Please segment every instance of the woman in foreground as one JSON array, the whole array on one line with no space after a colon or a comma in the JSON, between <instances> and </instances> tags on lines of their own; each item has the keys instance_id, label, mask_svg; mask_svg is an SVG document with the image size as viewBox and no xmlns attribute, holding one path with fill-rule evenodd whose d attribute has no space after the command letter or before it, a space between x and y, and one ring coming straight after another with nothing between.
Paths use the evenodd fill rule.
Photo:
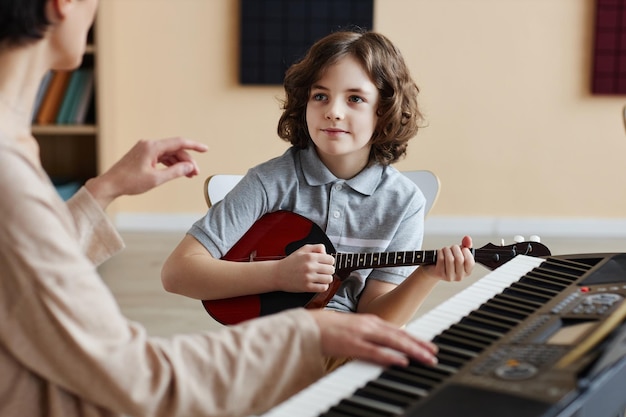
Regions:
<instances>
[{"instance_id":1,"label":"woman in foreground","mask_svg":"<svg viewBox=\"0 0 626 417\"><path fill-rule=\"evenodd\" d=\"M0 266L0 370L0 416L212 416L241 416L265 411L316 380L323 374L322 357L353 356L383 365L408 363L408 357L433 364L435 346L417 339L373 316L320 311L294 310L218 331L176 336L170 339L148 337L144 328L123 317L112 295L97 273L96 266L122 248L123 244L103 211L117 196L139 194L174 178L197 175L198 169L189 151L206 152L205 145L179 138L139 142L121 160L102 175L88 181L67 204L60 199L41 166L38 145L30 130L32 109L39 83L48 70L72 70L80 64L88 31L94 18L98 0L0 0L0 196Z\"/></svg>"}]
</instances>

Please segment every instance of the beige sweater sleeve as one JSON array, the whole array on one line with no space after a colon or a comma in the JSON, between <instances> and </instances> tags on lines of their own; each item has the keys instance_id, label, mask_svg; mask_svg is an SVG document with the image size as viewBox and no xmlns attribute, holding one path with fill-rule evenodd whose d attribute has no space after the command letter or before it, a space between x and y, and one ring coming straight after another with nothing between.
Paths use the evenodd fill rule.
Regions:
<instances>
[{"instance_id":1,"label":"beige sweater sleeve","mask_svg":"<svg viewBox=\"0 0 626 417\"><path fill-rule=\"evenodd\" d=\"M85 187L81 187L73 197L67 201L67 205L73 217L79 237L79 245L82 247L84 252L94 264L99 265L119 251L124 248L122 239L114 227L107 215Z\"/></svg>"},{"instance_id":2,"label":"beige sweater sleeve","mask_svg":"<svg viewBox=\"0 0 626 417\"><path fill-rule=\"evenodd\" d=\"M131 415L138 416L243 416L264 411L316 380L323 374L319 331L312 317L305 310L295 310L214 332L190 335L179 335L171 339L150 338L141 326L123 317L114 298L99 276L93 262L85 256L84 246L94 248L86 252L109 253L117 246L116 238L100 228L101 215L91 216L93 206L82 193L71 204L73 217L40 170L13 153L0 148L0 218L0 264L2 268L0 298L0 367L7 378L0 379L0 396L3 400L2 409L13 415L44 415L54 417ZM90 224L99 230L83 241L77 241L76 224L80 230L88 230ZM101 244L107 249L101 252L96 247Z\"/></svg>"}]
</instances>

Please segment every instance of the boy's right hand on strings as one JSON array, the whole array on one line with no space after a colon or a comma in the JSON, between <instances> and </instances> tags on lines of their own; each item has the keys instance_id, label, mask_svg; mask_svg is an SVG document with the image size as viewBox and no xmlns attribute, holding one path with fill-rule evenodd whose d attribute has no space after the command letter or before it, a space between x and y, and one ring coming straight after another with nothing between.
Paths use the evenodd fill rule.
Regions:
<instances>
[{"instance_id":1,"label":"boy's right hand on strings","mask_svg":"<svg viewBox=\"0 0 626 417\"><path fill-rule=\"evenodd\" d=\"M333 280L335 258L331 255L327 254L323 244L311 244L303 246L278 262L275 276L277 281L275 285L283 291L290 292L323 292L328 289Z\"/></svg>"}]
</instances>

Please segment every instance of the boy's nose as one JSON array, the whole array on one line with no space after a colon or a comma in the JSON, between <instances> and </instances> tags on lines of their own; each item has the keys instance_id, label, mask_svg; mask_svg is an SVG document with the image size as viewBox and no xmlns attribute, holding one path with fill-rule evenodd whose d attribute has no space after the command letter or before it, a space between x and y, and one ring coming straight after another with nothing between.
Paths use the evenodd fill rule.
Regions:
<instances>
[{"instance_id":1,"label":"boy's nose","mask_svg":"<svg viewBox=\"0 0 626 417\"><path fill-rule=\"evenodd\" d=\"M339 120L343 118L343 112L339 107L339 106L335 104L336 105L331 105L326 113L326 118L329 120Z\"/></svg>"}]
</instances>

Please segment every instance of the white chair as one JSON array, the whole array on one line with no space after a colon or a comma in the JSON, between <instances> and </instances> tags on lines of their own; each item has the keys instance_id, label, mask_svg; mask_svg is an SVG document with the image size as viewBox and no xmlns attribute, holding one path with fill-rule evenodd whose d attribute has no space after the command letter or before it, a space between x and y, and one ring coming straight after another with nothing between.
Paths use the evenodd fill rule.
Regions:
<instances>
[{"instance_id":1,"label":"white chair","mask_svg":"<svg viewBox=\"0 0 626 417\"><path fill-rule=\"evenodd\" d=\"M440 180L433 172L426 170L414 170L412 171L402 171L402 173L410 179L420 188L426 199L425 217L429 213L431 209L436 202L438 198L440 190Z\"/></svg>"},{"instance_id":2,"label":"white chair","mask_svg":"<svg viewBox=\"0 0 626 417\"><path fill-rule=\"evenodd\" d=\"M204 190L204 194L206 202L209 207L222 200L227 193L240 181L243 175L225 174L217 174L209 177L205 180ZM440 182L437 176L433 172L426 170L402 171L402 173L414 182L422 191L426 199L426 204L425 215L427 215L432 207L435 203L438 197L440 189Z\"/></svg>"},{"instance_id":3,"label":"white chair","mask_svg":"<svg viewBox=\"0 0 626 417\"><path fill-rule=\"evenodd\" d=\"M243 175L225 174L216 174L211 176L210 176L205 180L204 189L204 194L206 202L209 208L214 204L222 200L225 196L243 177Z\"/></svg>"}]
</instances>

